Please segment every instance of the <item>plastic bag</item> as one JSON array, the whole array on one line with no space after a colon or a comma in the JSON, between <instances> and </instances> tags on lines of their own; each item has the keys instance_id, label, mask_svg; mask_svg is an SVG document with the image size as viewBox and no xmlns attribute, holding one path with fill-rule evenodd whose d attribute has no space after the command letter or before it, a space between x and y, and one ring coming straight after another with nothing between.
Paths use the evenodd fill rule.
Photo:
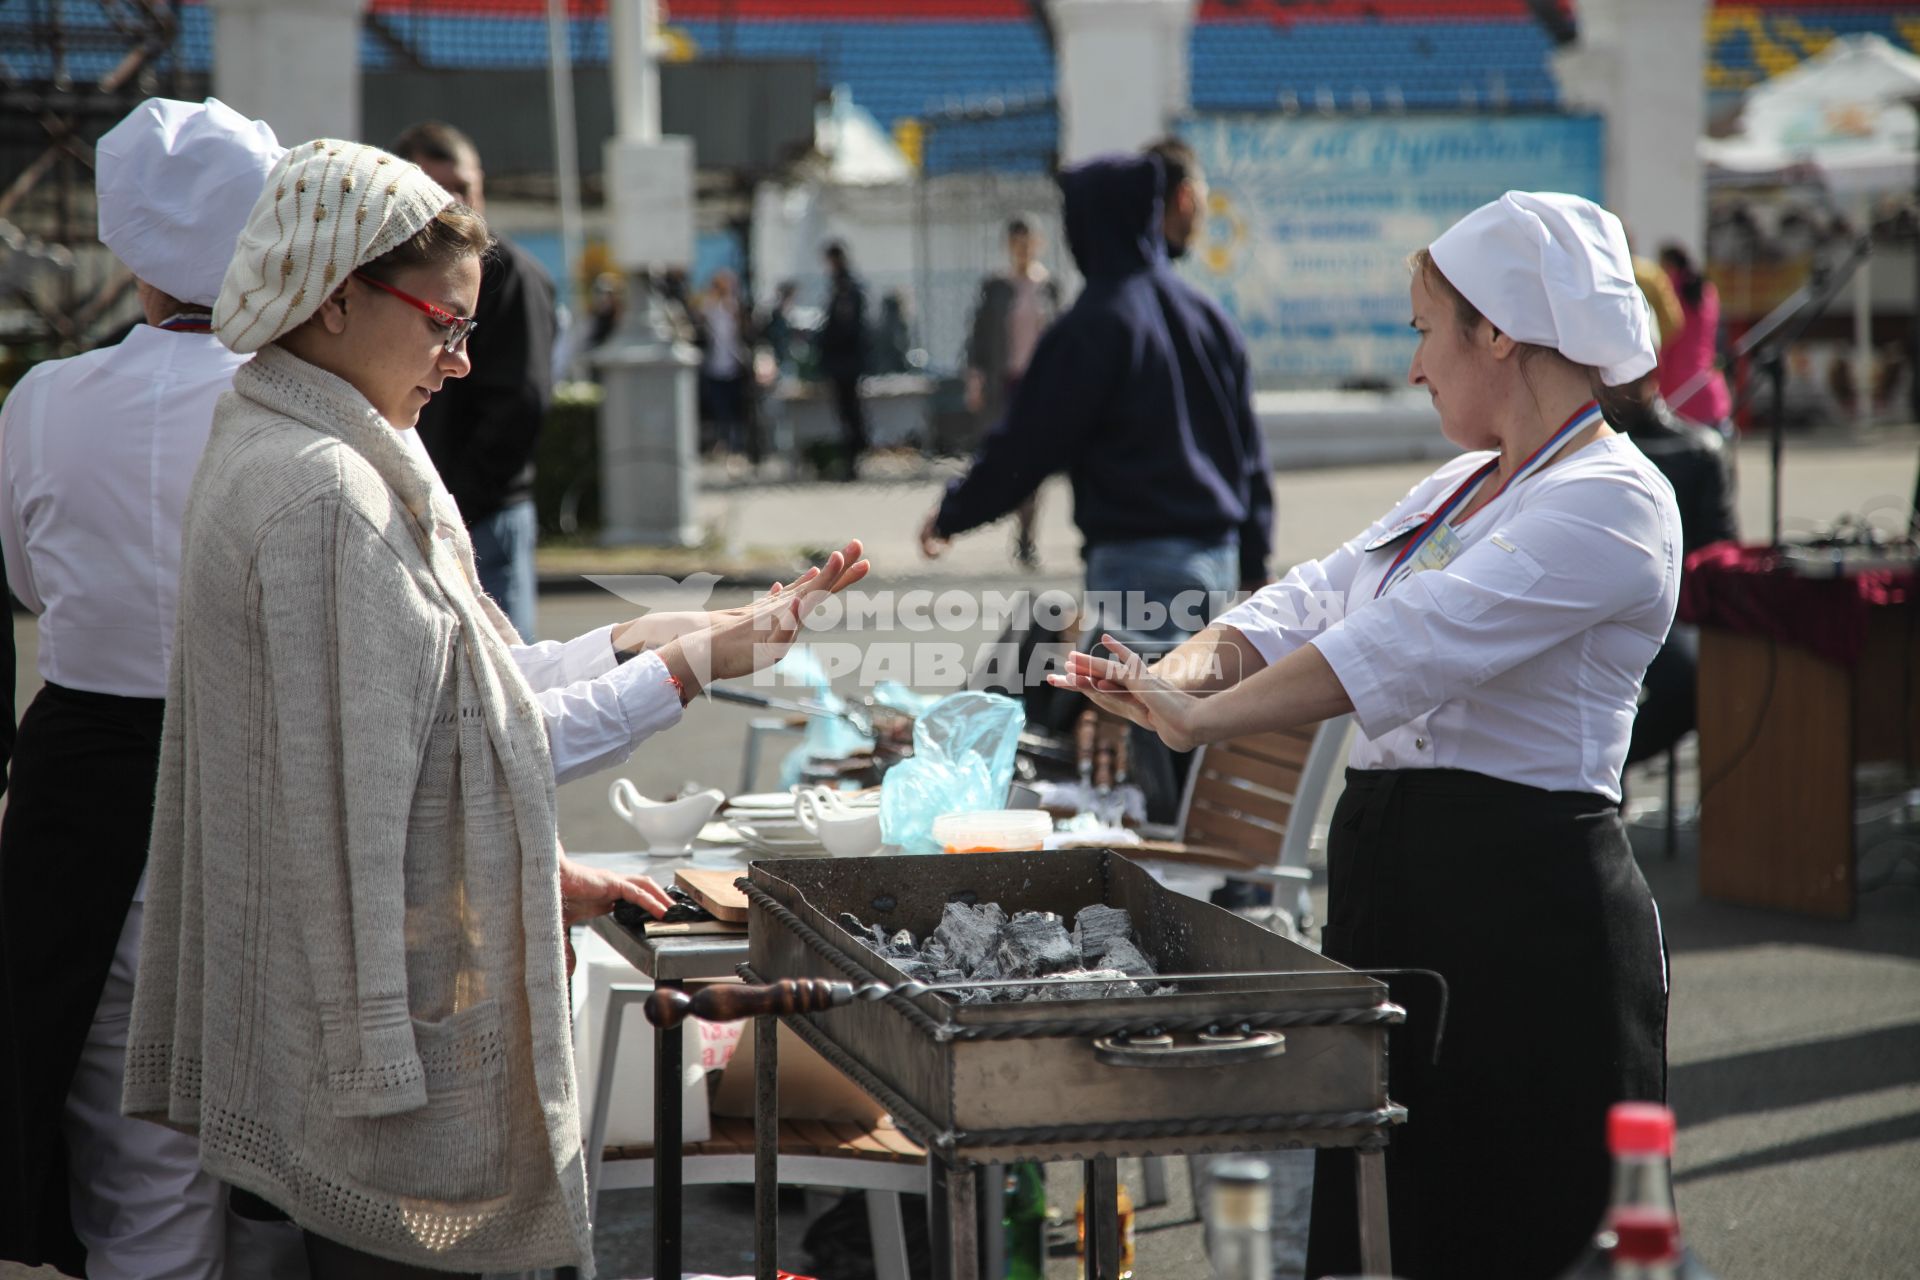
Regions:
<instances>
[{"instance_id":1,"label":"plastic bag","mask_svg":"<svg viewBox=\"0 0 1920 1280\"><path fill-rule=\"evenodd\" d=\"M884 841L906 853L939 853L940 845L932 836L933 821L944 814L1005 808L1019 736L1026 720L1021 704L1003 695L961 691L937 701L914 725L914 755L889 769L882 784L881 822Z\"/></svg>"},{"instance_id":2,"label":"plastic bag","mask_svg":"<svg viewBox=\"0 0 1920 1280\"><path fill-rule=\"evenodd\" d=\"M807 763L812 760L840 758L871 750L874 745L872 739L860 733L846 720L825 716L808 716L803 743L783 759L780 772L780 784L784 789L800 782ZM806 646L795 646L776 663L772 671L782 684L802 686L809 691L811 702L836 711L845 709L846 703L832 688L830 679L815 655Z\"/></svg>"}]
</instances>

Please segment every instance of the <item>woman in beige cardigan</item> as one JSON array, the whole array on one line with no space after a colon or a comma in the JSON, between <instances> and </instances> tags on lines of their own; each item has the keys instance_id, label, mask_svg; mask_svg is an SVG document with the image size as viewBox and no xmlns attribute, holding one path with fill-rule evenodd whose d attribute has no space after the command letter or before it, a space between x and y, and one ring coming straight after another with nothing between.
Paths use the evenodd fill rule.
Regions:
<instances>
[{"instance_id":1,"label":"woman in beige cardigan","mask_svg":"<svg viewBox=\"0 0 1920 1280\"><path fill-rule=\"evenodd\" d=\"M360 144L321 139L296 148L276 167L240 241L214 312L215 331L232 350L257 353L222 399L186 512L178 630L162 739L145 933L128 1047L125 1110L200 1133L203 1167L300 1224L317 1280L592 1264L563 960L564 921L607 910L621 897L658 910L664 901L650 881L585 872L558 850L555 779L599 768L672 723L706 680L744 674L784 652L814 602L865 574L857 542L793 585L739 611L637 621L559 645L524 646L477 584L464 524L408 428L443 380L463 375L486 227L412 165Z\"/></svg>"}]
</instances>

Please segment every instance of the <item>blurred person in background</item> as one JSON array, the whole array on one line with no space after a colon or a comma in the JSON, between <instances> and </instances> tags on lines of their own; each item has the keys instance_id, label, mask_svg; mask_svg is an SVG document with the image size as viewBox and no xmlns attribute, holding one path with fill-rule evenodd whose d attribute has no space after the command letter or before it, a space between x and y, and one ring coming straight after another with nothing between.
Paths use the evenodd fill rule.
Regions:
<instances>
[{"instance_id":1,"label":"blurred person in background","mask_svg":"<svg viewBox=\"0 0 1920 1280\"><path fill-rule=\"evenodd\" d=\"M1060 308L1059 288L1037 256L1040 241L1027 220L1015 217L1006 226L1007 271L990 275L983 281L970 328L966 354L966 407L990 429L1001 420L1014 398L1042 334L1058 316ZM1015 560L1029 571L1039 566L1032 532L1037 512L1037 489L1016 507Z\"/></svg>"},{"instance_id":2,"label":"blurred person in background","mask_svg":"<svg viewBox=\"0 0 1920 1280\"><path fill-rule=\"evenodd\" d=\"M822 251L829 279L829 291L815 345L821 371L830 383L843 438L844 467L841 480L856 480L859 460L868 448L868 429L858 383L867 371L869 357L865 289L853 272L845 244L833 240Z\"/></svg>"},{"instance_id":3,"label":"blurred person in background","mask_svg":"<svg viewBox=\"0 0 1920 1280\"><path fill-rule=\"evenodd\" d=\"M702 354L700 374L700 401L710 443L715 447L737 455L748 450L745 436L748 350L743 311L734 273L724 268L715 272L699 308ZM758 449L751 450L757 462Z\"/></svg>"},{"instance_id":4,"label":"blurred person in background","mask_svg":"<svg viewBox=\"0 0 1920 1280\"><path fill-rule=\"evenodd\" d=\"M210 311L241 228L282 152L271 129L211 99L201 104L150 98L105 134L94 148L100 240L133 275L144 320L117 344L38 365L9 394L0 415L0 536L9 583L38 623L40 690L22 721L8 809L0 826L0 1257L104 1280L300 1274L296 1233L228 1218L226 1187L202 1171L196 1138L120 1114L128 1025L148 894L145 871L180 576L182 519L217 401L245 361L212 336ZM268 1259L276 1235L294 1256Z\"/></svg>"},{"instance_id":5,"label":"blurred person in background","mask_svg":"<svg viewBox=\"0 0 1920 1280\"><path fill-rule=\"evenodd\" d=\"M799 349L805 337L796 327L792 313L798 290L793 280L784 280L778 284L772 301L763 313L758 323L759 338L768 348L780 376L792 376L797 372Z\"/></svg>"},{"instance_id":6,"label":"blurred person in background","mask_svg":"<svg viewBox=\"0 0 1920 1280\"><path fill-rule=\"evenodd\" d=\"M1159 150L1140 155L1102 157L1063 171L1059 178L1068 246L1087 283L1075 303L1042 334L1011 402L963 477L955 480L922 524L921 554L938 558L954 536L1014 512L1050 475L1065 471L1072 487L1074 519L1083 536L1085 586L1099 615L1088 620L1094 628L1120 629L1141 644L1169 646L1200 628L1239 591L1266 583L1273 513L1268 456L1253 409L1251 373L1241 335L1223 311L1170 268L1164 239L1167 195L1201 182L1189 156L1176 177ZM1169 820L1178 799L1178 764L1148 735L1138 732L1132 767L1154 821Z\"/></svg>"},{"instance_id":7,"label":"blurred person in background","mask_svg":"<svg viewBox=\"0 0 1920 1280\"><path fill-rule=\"evenodd\" d=\"M418 434L459 508L473 542L482 585L528 641L536 634L537 576L535 560L538 526L533 497L534 461L538 437L551 404L556 316L554 285L540 265L511 240L499 235L485 259L472 343L473 375L447 383L421 411ZM484 217L484 174L477 150L467 136L448 124L430 121L411 126L394 143L391 153L416 164L455 199Z\"/></svg>"},{"instance_id":8,"label":"blurred person in background","mask_svg":"<svg viewBox=\"0 0 1920 1280\"><path fill-rule=\"evenodd\" d=\"M1191 147L1178 137L1167 136L1149 145L1146 151L1160 160L1166 175L1162 231L1167 257L1175 261L1185 257L1198 236L1205 219L1209 193L1204 174Z\"/></svg>"},{"instance_id":9,"label":"blurred person in background","mask_svg":"<svg viewBox=\"0 0 1920 1280\"><path fill-rule=\"evenodd\" d=\"M1688 420L1723 431L1730 430L1731 394L1719 367L1720 300L1716 286L1706 278L1683 245L1668 243L1660 249L1660 261L1680 302L1684 320L1678 332L1667 336L1660 353L1659 389L1675 413Z\"/></svg>"},{"instance_id":10,"label":"blurred person in background","mask_svg":"<svg viewBox=\"0 0 1920 1280\"><path fill-rule=\"evenodd\" d=\"M895 374L907 372L913 368L910 303L906 293L899 289L890 289L883 296L874 335L874 356L869 371L881 374Z\"/></svg>"}]
</instances>

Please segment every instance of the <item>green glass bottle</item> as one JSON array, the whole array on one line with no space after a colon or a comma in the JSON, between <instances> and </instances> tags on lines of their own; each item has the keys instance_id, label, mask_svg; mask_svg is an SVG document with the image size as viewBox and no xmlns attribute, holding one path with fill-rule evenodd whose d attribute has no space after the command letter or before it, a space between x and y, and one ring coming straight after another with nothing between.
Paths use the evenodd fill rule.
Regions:
<instances>
[{"instance_id":1,"label":"green glass bottle","mask_svg":"<svg viewBox=\"0 0 1920 1280\"><path fill-rule=\"evenodd\" d=\"M1045 1232L1047 1213L1044 1167L1036 1162L1020 1162L1007 1167L1004 1227L1007 1239L1008 1280L1045 1280Z\"/></svg>"}]
</instances>

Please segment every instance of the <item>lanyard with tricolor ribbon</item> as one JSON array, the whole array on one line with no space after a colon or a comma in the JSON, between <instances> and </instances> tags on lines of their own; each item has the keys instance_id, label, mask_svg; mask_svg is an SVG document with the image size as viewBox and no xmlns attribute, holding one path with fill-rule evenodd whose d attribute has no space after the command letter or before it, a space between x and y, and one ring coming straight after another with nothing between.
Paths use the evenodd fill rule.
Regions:
<instances>
[{"instance_id":1,"label":"lanyard with tricolor ribbon","mask_svg":"<svg viewBox=\"0 0 1920 1280\"><path fill-rule=\"evenodd\" d=\"M1416 530L1396 555L1377 587L1374 598L1378 598L1394 583L1404 566L1497 467L1497 459L1489 461L1467 478ZM1490 504L1509 488L1544 467L1558 449L1571 436L1602 419L1602 414L1597 401L1590 401L1572 415L1551 437L1535 450L1489 499Z\"/></svg>"}]
</instances>

